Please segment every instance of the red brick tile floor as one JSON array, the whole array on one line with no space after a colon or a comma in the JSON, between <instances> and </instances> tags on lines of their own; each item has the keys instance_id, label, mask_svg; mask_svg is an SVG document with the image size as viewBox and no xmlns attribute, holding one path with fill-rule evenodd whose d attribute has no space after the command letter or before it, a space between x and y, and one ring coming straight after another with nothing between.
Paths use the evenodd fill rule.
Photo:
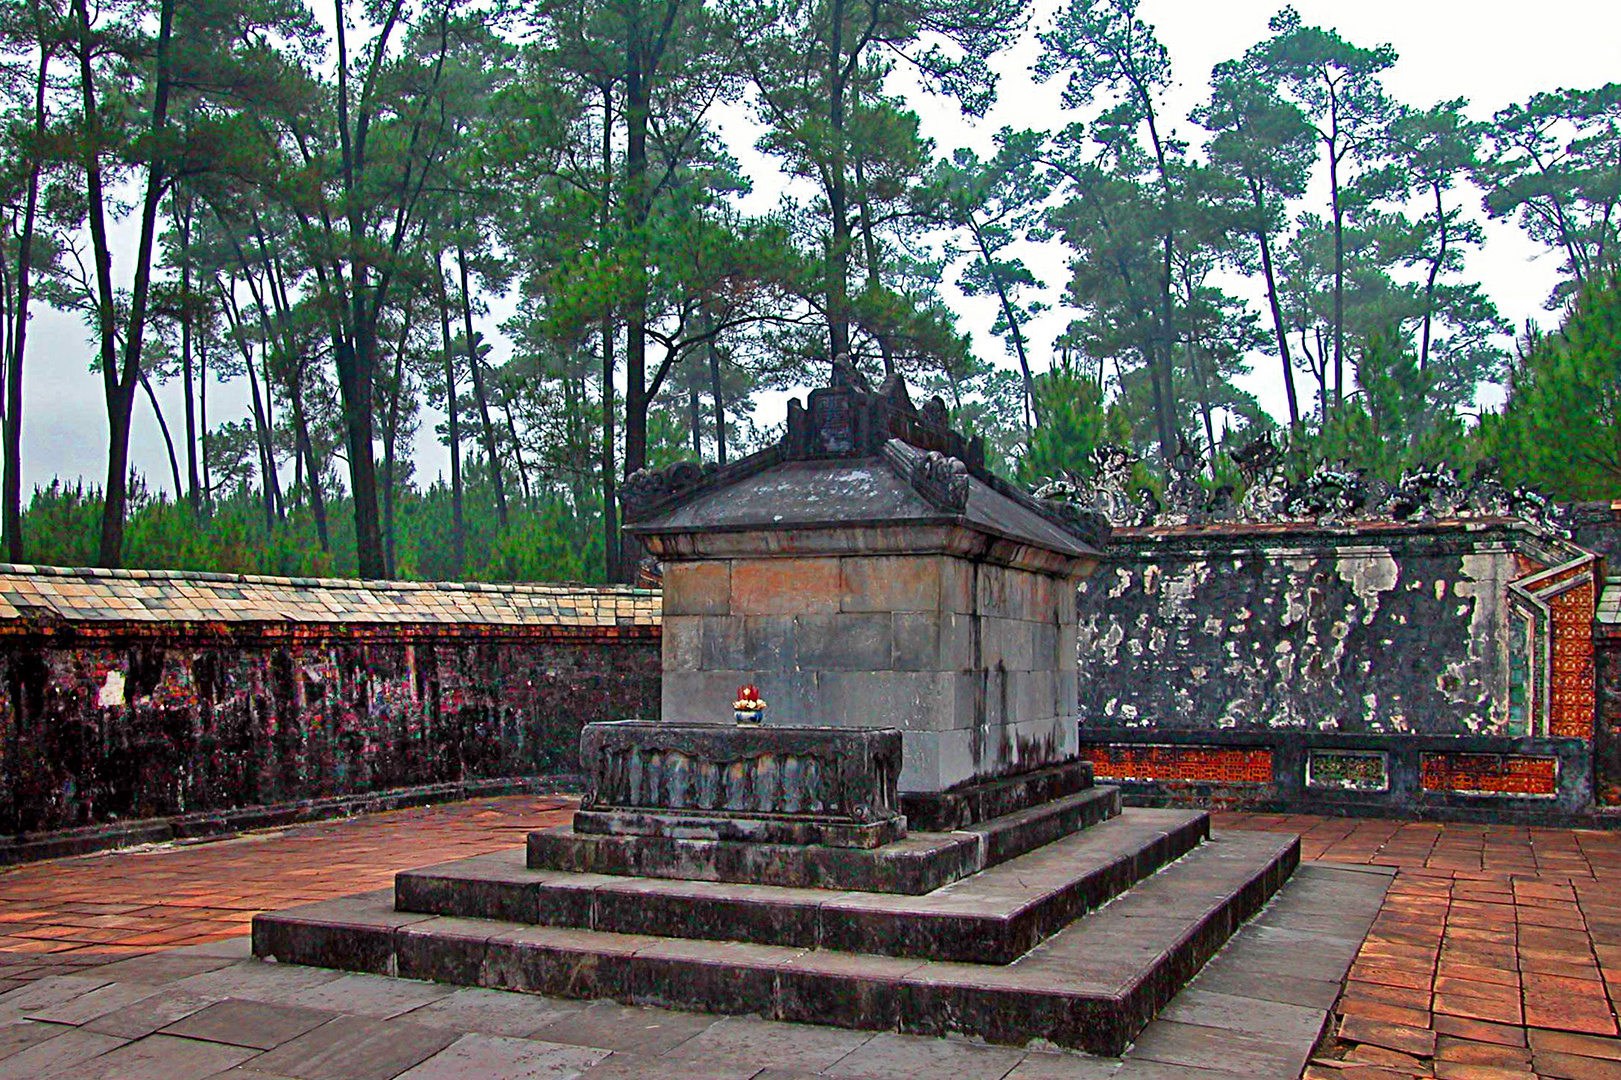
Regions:
<instances>
[{"instance_id":1,"label":"red brick tile floor","mask_svg":"<svg viewBox=\"0 0 1621 1080\"><path fill-rule=\"evenodd\" d=\"M1215 827L1299 832L1305 859L1395 866L1400 870L1351 971L1338 1005L1336 1034L1307 1069L1307 1080L1382 1080L1426 1075L1449 1080L1520 1080L1534 1075L1569 1080L1621 1077L1621 1032L1615 1017L1621 982L1621 832L1221 813ZM509 796L294 827L208 843L135 849L0 869L0 988L131 955L245 934L255 913L388 886L395 871L520 845L527 830L565 821L573 803L548 796Z\"/></svg>"},{"instance_id":2,"label":"red brick tile floor","mask_svg":"<svg viewBox=\"0 0 1621 1080\"><path fill-rule=\"evenodd\" d=\"M522 845L527 831L565 821L574 804L558 797L524 795L417 808L254 833L215 842L130 849L0 869L0 954L35 954L41 965L57 967L105 961L108 957L218 940L246 933L256 913L390 886L395 871Z\"/></svg>"},{"instance_id":3,"label":"red brick tile floor","mask_svg":"<svg viewBox=\"0 0 1621 1080\"><path fill-rule=\"evenodd\" d=\"M1336 1037L1307 1069L1307 1080L1383 1080L1427 1075L1452 1080L1514 1080L1538 1075L1569 1080L1621 1077L1621 1040L1616 1018L1621 989L1621 832L1227 813L1217 815L1214 826L1300 832L1305 859L1399 867L1378 917L1362 946L1338 1004Z\"/></svg>"}]
</instances>

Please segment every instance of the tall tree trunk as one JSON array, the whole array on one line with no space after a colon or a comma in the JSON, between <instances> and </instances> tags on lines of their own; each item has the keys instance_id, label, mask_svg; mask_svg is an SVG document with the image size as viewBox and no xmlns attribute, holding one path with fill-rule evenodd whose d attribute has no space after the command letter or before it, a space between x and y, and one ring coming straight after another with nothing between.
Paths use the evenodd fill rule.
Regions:
<instances>
[{"instance_id":1,"label":"tall tree trunk","mask_svg":"<svg viewBox=\"0 0 1621 1080\"><path fill-rule=\"evenodd\" d=\"M717 464L724 466L727 462L727 446L724 396L721 375L721 357L711 312L706 307L703 316L707 342L711 394L713 402Z\"/></svg>"},{"instance_id":2,"label":"tall tree trunk","mask_svg":"<svg viewBox=\"0 0 1621 1080\"><path fill-rule=\"evenodd\" d=\"M86 186L98 291L98 329L109 430L108 478L105 492L98 559L104 568L121 566L127 501L129 428L140 367L149 294L157 208L164 189L164 163L157 153L147 167L147 185L142 205L122 369L117 364L115 297L111 274L111 253L105 218L105 196L100 159L101 122L95 92L91 59L92 33L86 0L73 0L78 23L81 102L91 144L86 159ZM175 0L160 0L154 99L149 129L154 145L159 147L166 126L170 87L169 63Z\"/></svg>"},{"instance_id":3,"label":"tall tree trunk","mask_svg":"<svg viewBox=\"0 0 1621 1080\"><path fill-rule=\"evenodd\" d=\"M881 284L879 254L869 202L863 159L858 153L854 163L858 197L858 210L862 232L867 272L866 277L868 289L876 293ZM876 334L880 351L885 378L895 373L895 361L887 334Z\"/></svg>"},{"instance_id":4,"label":"tall tree trunk","mask_svg":"<svg viewBox=\"0 0 1621 1080\"><path fill-rule=\"evenodd\" d=\"M1251 179L1249 183L1257 215L1256 239L1260 248L1268 302L1273 321L1288 403L1291 433L1299 433L1301 420L1284 319L1279 298L1269 233L1265 226L1265 213L1263 192L1258 181Z\"/></svg>"},{"instance_id":5,"label":"tall tree trunk","mask_svg":"<svg viewBox=\"0 0 1621 1080\"><path fill-rule=\"evenodd\" d=\"M267 531L274 531L278 506L280 501L276 489L279 485L274 451L262 402L258 380L255 374L251 356L246 356L246 367L250 384L252 412L258 441Z\"/></svg>"},{"instance_id":6,"label":"tall tree trunk","mask_svg":"<svg viewBox=\"0 0 1621 1080\"><path fill-rule=\"evenodd\" d=\"M1332 151L1329 156L1332 212L1335 254L1333 312L1333 369L1334 373L1333 404L1337 411L1343 398L1344 352L1344 261L1343 210L1338 175L1339 154Z\"/></svg>"},{"instance_id":7,"label":"tall tree trunk","mask_svg":"<svg viewBox=\"0 0 1621 1080\"><path fill-rule=\"evenodd\" d=\"M182 381L185 400L184 414L188 487L187 500L195 517L202 510L197 453L197 438L193 362L191 274L190 244L191 230L191 207L189 197L182 202L177 193L170 197L179 241L179 255L181 266L181 317L180 321Z\"/></svg>"},{"instance_id":8,"label":"tall tree trunk","mask_svg":"<svg viewBox=\"0 0 1621 1080\"><path fill-rule=\"evenodd\" d=\"M300 372L302 367L295 358L289 366L288 376L289 402L293 414L296 445L294 458L303 461L307 477L307 490L316 527L319 545L323 552L330 552L330 542L322 480L316 460L302 393Z\"/></svg>"},{"instance_id":9,"label":"tall tree trunk","mask_svg":"<svg viewBox=\"0 0 1621 1080\"><path fill-rule=\"evenodd\" d=\"M275 308L285 362L289 401L294 416L295 460L303 459L308 477L308 493L321 551L330 552L330 539L321 465L317 459L304 405L303 384L305 368L293 330L292 308L280 259L272 257L264 232L255 219L255 231L266 276L266 287Z\"/></svg>"},{"instance_id":10,"label":"tall tree trunk","mask_svg":"<svg viewBox=\"0 0 1621 1080\"><path fill-rule=\"evenodd\" d=\"M458 242L457 252L461 291L461 301L464 324L465 350L474 388L475 398L480 414L485 449L495 493L499 523L503 529L507 528L509 516L500 461L481 370L481 363L476 351L473 333L468 270L463 246Z\"/></svg>"},{"instance_id":11,"label":"tall tree trunk","mask_svg":"<svg viewBox=\"0 0 1621 1080\"><path fill-rule=\"evenodd\" d=\"M1439 241L1437 254L1429 269L1426 282L1419 370L1421 375L1427 372L1431 344L1434 301L1438 276L1446 257L1449 244L1449 237L1440 183L1431 184L1435 194Z\"/></svg>"},{"instance_id":12,"label":"tall tree trunk","mask_svg":"<svg viewBox=\"0 0 1621 1080\"><path fill-rule=\"evenodd\" d=\"M410 309L408 304L402 318L402 327L395 351L395 359L384 446L383 523L385 566L389 578L397 576L395 523L394 519L397 457L401 406L404 391L403 374L405 349L410 326Z\"/></svg>"},{"instance_id":13,"label":"tall tree trunk","mask_svg":"<svg viewBox=\"0 0 1621 1080\"><path fill-rule=\"evenodd\" d=\"M175 446L159 401L147 376L143 371L140 375L140 384L147 397L152 408L162 436L171 468L176 504L180 504L184 498L182 481Z\"/></svg>"},{"instance_id":14,"label":"tall tree trunk","mask_svg":"<svg viewBox=\"0 0 1621 1080\"><path fill-rule=\"evenodd\" d=\"M369 89L373 83L370 74L362 97L359 123L351 136L348 94L348 71L344 0L335 0L335 20L338 126L342 179L350 247L349 255L350 277L347 300L338 316L349 323L335 339L334 362L338 373L355 518L358 572L361 578L379 579L385 576L379 512L373 434L373 394L376 348L376 317L383 299L383 283L370 281L370 254L360 250L366 234L361 192L366 130L370 118ZM403 0L395 0L382 30L373 41L372 75L380 68L386 42L403 6ZM341 295L341 280L335 282Z\"/></svg>"},{"instance_id":15,"label":"tall tree trunk","mask_svg":"<svg viewBox=\"0 0 1621 1080\"><path fill-rule=\"evenodd\" d=\"M616 414L614 381L617 368L615 354L615 321L611 313L604 316L601 327L602 439L600 453L605 580L611 583L622 580L621 537L619 529L616 496ZM601 86L603 114L601 130L601 150L603 186L599 243L604 257L608 255L614 211L612 135L613 127L612 83Z\"/></svg>"},{"instance_id":16,"label":"tall tree trunk","mask_svg":"<svg viewBox=\"0 0 1621 1080\"><path fill-rule=\"evenodd\" d=\"M830 238L826 284L830 350L834 359L847 355L850 350L848 290L848 265L851 242L846 171L846 127L845 104L846 81L842 34L844 26L845 0L833 0L830 24L828 67L829 116L831 135L828 199L830 222Z\"/></svg>"},{"instance_id":17,"label":"tall tree trunk","mask_svg":"<svg viewBox=\"0 0 1621 1080\"><path fill-rule=\"evenodd\" d=\"M1011 303L1011 299L999 274L980 228L970 214L969 219L970 229L984 265L996 291L1003 315L1009 326L1009 338L1013 342L1021 370L1024 392L1026 419L1025 428L1028 439L1032 419L1037 427L1041 422L1040 410L1021 326Z\"/></svg>"},{"instance_id":18,"label":"tall tree trunk","mask_svg":"<svg viewBox=\"0 0 1621 1080\"><path fill-rule=\"evenodd\" d=\"M632 23L628 37L625 83L625 118L627 134L625 165L625 200L633 250L637 252L638 266L644 268L647 260L645 230L651 208L647 188L647 141L650 106L640 20L641 4L632 4ZM626 347L627 369L624 468L626 476L646 467L648 396L646 382L646 350L647 296L645 278L639 277L639 283L632 288L626 311L627 338Z\"/></svg>"},{"instance_id":19,"label":"tall tree trunk","mask_svg":"<svg viewBox=\"0 0 1621 1080\"><path fill-rule=\"evenodd\" d=\"M32 7L37 39L41 41L34 105L34 137L36 141L31 153L22 229L18 241L17 267L13 321L5 356L5 372L3 473L0 477L0 531L4 531L8 560L16 564L25 560L21 513L21 466L22 382L31 285L30 278L33 240L36 223L41 170L40 155L46 128L46 91L53 50L43 46L43 23L35 3Z\"/></svg>"},{"instance_id":20,"label":"tall tree trunk","mask_svg":"<svg viewBox=\"0 0 1621 1080\"><path fill-rule=\"evenodd\" d=\"M698 461L702 461L702 448L701 444L702 428L702 415L699 402L699 395L695 383L688 388L688 402L689 422L693 453Z\"/></svg>"},{"instance_id":21,"label":"tall tree trunk","mask_svg":"<svg viewBox=\"0 0 1621 1080\"><path fill-rule=\"evenodd\" d=\"M466 547L463 511L463 484L461 470L459 422L453 347L450 329L448 300L444 284L444 272L440 258L436 256L436 279L443 345L445 398L447 417L447 433L450 455L452 510L452 534L456 576L465 574Z\"/></svg>"},{"instance_id":22,"label":"tall tree trunk","mask_svg":"<svg viewBox=\"0 0 1621 1080\"><path fill-rule=\"evenodd\" d=\"M262 477L262 493L265 500L267 530L273 530L283 502L279 484L272 431L273 423L267 403L270 386L267 362L265 381L265 396L261 395L252 353L234 297L216 277L216 287L222 298L222 310L237 342L249 381L251 406ZM270 346L268 341L262 345L262 352L267 353Z\"/></svg>"},{"instance_id":23,"label":"tall tree trunk","mask_svg":"<svg viewBox=\"0 0 1621 1080\"><path fill-rule=\"evenodd\" d=\"M533 506L532 495L518 434L511 406L511 396L510 392L502 399L502 406L509 435L512 441L512 460L519 477L526 506Z\"/></svg>"},{"instance_id":24,"label":"tall tree trunk","mask_svg":"<svg viewBox=\"0 0 1621 1080\"><path fill-rule=\"evenodd\" d=\"M1175 411L1174 347L1175 343L1173 296L1174 272L1174 218L1172 185L1163 141L1158 133L1157 115L1152 98L1143 82L1132 80L1146 119L1160 179L1163 222L1163 253L1161 279L1159 283L1158 346L1155 352L1159 374L1152 381L1156 418L1163 462L1169 463L1177 449L1172 438L1173 427L1179 426Z\"/></svg>"},{"instance_id":25,"label":"tall tree trunk","mask_svg":"<svg viewBox=\"0 0 1621 1080\"><path fill-rule=\"evenodd\" d=\"M198 380L199 398L198 402L200 433L199 437L201 474L206 504L211 507L212 503L212 486L208 448L207 393L208 371L207 367L208 335L204 334L198 341Z\"/></svg>"}]
</instances>

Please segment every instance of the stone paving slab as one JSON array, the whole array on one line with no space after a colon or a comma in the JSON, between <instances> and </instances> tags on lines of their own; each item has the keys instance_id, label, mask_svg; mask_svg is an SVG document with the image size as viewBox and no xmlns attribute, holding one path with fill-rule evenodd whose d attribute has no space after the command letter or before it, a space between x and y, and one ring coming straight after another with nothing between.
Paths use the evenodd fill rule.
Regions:
<instances>
[{"instance_id":1,"label":"stone paving slab","mask_svg":"<svg viewBox=\"0 0 1621 1080\"><path fill-rule=\"evenodd\" d=\"M1324 1009L1265 1002L1205 987L1202 975L1121 1059L884 1032L874 1033L740 1016L720 1017L609 1002L575 1003L489 990L462 990L392 979L402 995L420 994L429 1000L390 1019L233 998L200 1009L160 1030L129 1041L88 1031L88 1025L19 1023L0 1027L0 1077L82 1077L95 1080L452 1080L808 1080L837 1077L847 1080L1090 1080L1231 1080L1236 1076L1292 1078L1329 1013ZM1309 866L1299 873L1299 893L1288 890L1238 934L1238 942L1332 897L1355 919L1371 920L1385 879L1364 875L1359 894L1332 887L1341 871ZM286 1000L349 980L369 990L376 977L338 976L317 982L295 967L246 960L191 978L239 977L253 994ZM59 1006L141 984L79 977L46 979L31 997ZM164 955L184 961L218 945L176 949ZM1245 1073L1197 1067L1199 1062L1243 1063ZM1206 968L1210 975L1231 964L1226 952ZM182 993L162 988L141 1001ZM1574 1048L1548 1045L1547 1058Z\"/></svg>"},{"instance_id":2,"label":"stone paving slab","mask_svg":"<svg viewBox=\"0 0 1621 1080\"><path fill-rule=\"evenodd\" d=\"M1303 835L1303 858L1398 872L1373 935L1351 944L1356 963L1334 1020L1336 1035L1307 1071L1314 1080L1390 1080L1390 1076L1470 1076L1468 1065L1507 1071L1473 1073L1486 1080L1532 1077L1539 1063L1562 1074L1602 1075L1621 1059L1621 1037L1581 1029L1597 1023L1596 1008L1531 1014L1554 1025L1507 1024L1432 1009L1438 975L1521 988L1533 987L1533 998L1558 1004L1567 979L1594 984L1574 1005L1603 994L1614 1023L1614 988L1621 985L1621 940L1617 940L1621 836L1613 832L1223 813L1215 827L1294 831ZM311 825L224 842L107 854L0 870L0 990L73 974L69 987L82 994L100 984L91 973L114 961L144 954L239 961L249 952L243 932L253 913L388 886L395 871L520 846L527 831L564 821L572 807L556 800L516 796ZM1265 926L1265 912L1202 972L1196 987L1317 1006L1336 980L1322 935ZM1137 1057L1119 1061L1031 1052L1008 1076L1012 1079L1231 1080L1224 1070L1200 1071ZM0 993L0 1065L39 1043L42 1026L19 1019ZM142 921L108 942L79 937L100 916L132 915ZM74 1075L71 1064L52 1072L50 1058L71 1061L67 1043L11 1075ZM1412 1058L1410 1071L1345 1056L1385 1048ZM1395 937L1416 921L1440 928L1415 950ZM757 1075L760 1080L791 1080L809 1075L786 1061ZM1584 947L1534 929L1569 930L1579 916ZM1476 904L1503 906L1515 914L1493 927L1469 926L1497 913ZM1305 866L1274 905L1278 907L1312 880ZM595 1068L628 1067L636 1062L616 1051ZM1227 971L1223 961L1236 953L1255 977ZM508 1034L518 1010L503 1009L499 1034ZM1400 991L1415 989L1428 999L1422 1009ZM455 995L422 1009L455 1010ZM161 943L130 942L151 933L167 938ZM607 1075L682 1076L621 1070ZM550 1002L578 1014L580 1002ZM1408 1012L1378 1016L1380 1004ZM1251 931L1267 935L1264 946L1252 943ZM257 1080L269 1073L222 1073ZM127 981L164 982L149 973Z\"/></svg>"}]
</instances>

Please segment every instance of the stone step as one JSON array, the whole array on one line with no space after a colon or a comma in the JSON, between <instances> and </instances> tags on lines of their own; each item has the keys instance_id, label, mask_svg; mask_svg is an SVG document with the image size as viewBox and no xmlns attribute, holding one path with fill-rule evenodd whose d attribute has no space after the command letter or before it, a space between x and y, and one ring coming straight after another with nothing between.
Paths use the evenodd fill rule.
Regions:
<instances>
[{"instance_id":1,"label":"stone step","mask_svg":"<svg viewBox=\"0 0 1621 1080\"><path fill-rule=\"evenodd\" d=\"M1198 811L1134 809L921 896L536 871L524 866L521 852L499 852L401 873L396 878L396 907L403 912L482 918L677 938L731 940L927 959L1007 964L1090 909L1098 907L1193 848L1208 835L1208 815Z\"/></svg>"},{"instance_id":2,"label":"stone step","mask_svg":"<svg viewBox=\"0 0 1621 1080\"><path fill-rule=\"evenodd\" d=\"M1163 1004L1282 883L1298 863L1299 838L1274 833L1215 833L1209 841L1007 965L965 964L782 946L674 938L397 912L386 891L257 916L253 931L255 955L288 962L578 998L598 998L866 1029L979 1036L990 1042L1019 1045L1039 1040L1107 1055L1118 1054Z\"/></svg>"},{"instance_id":3,"label":"stone step","mask_svg":"<svg viewBox=\"0 0 1621 1080\"><path fill-rule=\"evenodd\" d=\"M531 869L634 877L921 895L1120 813L1119 788L1098 786L949 833L914 832L901 840L870 849L743 842L726 840L583 833L568 825L534 832L528 835L528 864Z\"/></svg>"}]
</instances>

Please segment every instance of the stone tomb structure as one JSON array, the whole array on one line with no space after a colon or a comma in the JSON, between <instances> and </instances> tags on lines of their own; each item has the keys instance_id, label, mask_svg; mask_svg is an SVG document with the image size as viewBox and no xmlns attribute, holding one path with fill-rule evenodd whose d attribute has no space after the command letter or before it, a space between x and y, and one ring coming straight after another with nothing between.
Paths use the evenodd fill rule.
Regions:
<instances>
[{"instance_id":1,"label":"stone tomb structure","mask_svg":"<svg viewBox=\"0 0 1621 1080\"><path fill-rule=\"evenodd\" d=\"M532 833L526 848L400 873L392 895L367 895L260 916L254 923L254 952L277 960L507 989L922 1034L963 1033L1002 1043L1044 1042L1114 1055L1282 884L1299 861L1298 837L1254 832L1213 836L1202 810L1121 808L1119 789L1097 785L1075 749L1074 584L1095 563L1108 533L1089 513L1035 499L985 471L978 449L947 429L939 401L916 410L897 381L874 393L838 366L834 383L792 408L785 441L724 470L683 467L627 483L626 518L666 564L663 721L589 724L581 744L591 788L571 825ZM731 724L734 692L752 682L768 704L764 726Z\"/></svg>"}]
</instances>

